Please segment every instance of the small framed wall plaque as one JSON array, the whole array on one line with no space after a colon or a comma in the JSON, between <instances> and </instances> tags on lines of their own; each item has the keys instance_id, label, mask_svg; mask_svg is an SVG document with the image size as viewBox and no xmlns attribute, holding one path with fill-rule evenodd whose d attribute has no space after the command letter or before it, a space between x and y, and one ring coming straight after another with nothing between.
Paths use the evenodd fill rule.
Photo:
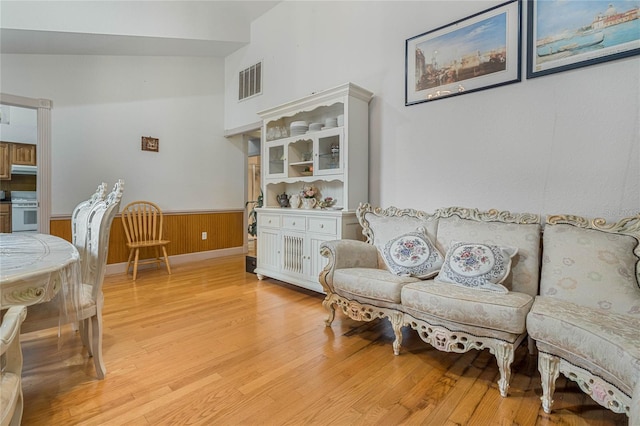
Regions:
<instances>
[{"instance_id":1,"label":"small framed wall plaque","mask_svg":"<svg viewBox=\"0 0 640 426\"><path fill-rule=\"evenodd\" d=\"M146 137L142 137L141 148L144 151L149 151L158 152L159 150L159 140L158 138Z\"/></svg>"}]
</instances>

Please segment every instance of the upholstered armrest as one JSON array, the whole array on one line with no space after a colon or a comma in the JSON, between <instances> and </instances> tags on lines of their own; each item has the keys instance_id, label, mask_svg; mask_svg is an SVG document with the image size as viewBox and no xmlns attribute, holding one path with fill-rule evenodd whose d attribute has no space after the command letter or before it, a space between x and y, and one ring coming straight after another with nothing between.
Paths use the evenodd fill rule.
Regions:
<instances>
[{"instance_id":1,"label":"upholstered armrest","mask_svg":"<svg viewBox=\"0 0 640 426\"><path fill-rule=\"evenodd\" d=\"M323 256L328 258L328 263L320 275L319 280L327 293L333 293L333 274L336 269L353 268L378 268L378 255L377 248L370 244L356 240L332 240L334 241L323 242L320 247L320 252Z\"/></svg>"}]
</instances>

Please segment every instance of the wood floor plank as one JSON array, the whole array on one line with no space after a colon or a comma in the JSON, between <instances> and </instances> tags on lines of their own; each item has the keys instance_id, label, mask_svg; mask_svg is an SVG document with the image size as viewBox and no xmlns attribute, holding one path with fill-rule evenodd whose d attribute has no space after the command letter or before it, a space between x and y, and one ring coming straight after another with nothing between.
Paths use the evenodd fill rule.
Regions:
<instances>
[{"instance_id":1,"label":"wood floor plank","mask_svg":"<svg viewBox=\"0 0 640 426\"><path fill-rule=\"evenodd\" d=\"M245 259L241 255L173 266L172 276L161 270L143 269L135 282L123 274L106 277L104 288L104 360L108 371L104 381L97 380L92 362L78 335L70 329L55 329L23 335L24 370L23 381L25 404L23 425L320 425L411 425L484 424L533 426L564 425L627 425L627 418L598 406L567 380L559 377L555 399L557 410L548 416L540 408L540 381L534 358L530 359L525 347L517 349L509 398L500 398L497 387L498 371L495 358L486 351L472 351L466 354L442 353L424 343L412 329L403 329L403 347L400 356L393 356L392 343L395 336L388 321L356 322L337 312L331 328L324 325L328 313L322 306L322 295L269 279L262 281L245 272Z\"/></svg>"}]
</instances>

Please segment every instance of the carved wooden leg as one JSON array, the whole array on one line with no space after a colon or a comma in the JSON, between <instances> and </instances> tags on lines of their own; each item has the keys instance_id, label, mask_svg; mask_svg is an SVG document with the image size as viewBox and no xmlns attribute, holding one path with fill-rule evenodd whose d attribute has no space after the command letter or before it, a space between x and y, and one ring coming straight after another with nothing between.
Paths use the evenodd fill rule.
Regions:
<instances>
[{"instance_id":1,"label":"carved wooden leg","mask_svg":"<svg viewBox=\"0 0 640 426\"><path fill-rule=\"evenodd\" d=\"M395 339L393 343L393 347L394 355L399 355L402 342L402 329L404 317L404 314L398 312L394 312L389 318L395 335Z\"/></svg>"},{"instance_id":2,"label":"carved wooden leg","mask_svg":"<svg viewBox=\"0 0 640 426\"><path fill-rule=\"evenodd\" d=\"M500 378L498 382L499 390L502 397L506 397L508 393L511 373L510 367L514 359L514 349L512 345L506 343L502 343L496 346L494 354L496 358L500 373Z\"/></svg>"},{"instance_id":3,"label":"carved wooden leg","mask_svg":"<svg viewBox=\"0 0 640 426\"><path fill-rule=\"evenodd\" d=\"M328 317L325 321L326 327L330 327L335 317L335 307L332 299L330 295L328 295L323 301L323 307L329 312L329 316Z\"/></svg>"},{"instance_id":4,"label":"carved wooden leg","mask_svg":"<svg viewBox=\"0 0 640 426\"><path fill-rule=\"evenodd\" d=\"M553 403L553 396L555 389L555 382L559 375L559 363L560 359L557 357L543 352L539 352L538 357L538 369L541 375L541 382L543 391L543 395L541 398L543 409L545 413L550 414Z\"/></svg>"}]
</instances>

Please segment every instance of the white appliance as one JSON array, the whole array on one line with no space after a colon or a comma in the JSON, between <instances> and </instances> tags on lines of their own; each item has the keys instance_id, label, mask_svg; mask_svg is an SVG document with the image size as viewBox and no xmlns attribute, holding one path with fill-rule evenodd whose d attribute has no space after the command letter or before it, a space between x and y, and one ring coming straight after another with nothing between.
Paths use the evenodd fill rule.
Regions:
<instances>
[{"instance_id":1,"label":"white appliance","mask_svg":"<svg viewBox=\"0 0 640 426\"><path fill-rule=\"evenodd\" d=\"M36 191L12 191L11 194L12 218L12 232L18 232L37 231L38 227L37 221L38 209L37 195Z\"/></svg>"},{"instance_id":2,"label":"white appliance","mask_svg":"<svg viewBox=\"0 0 640 426\"><path fill-rule=\"evenodd\" d=\"M37 166L21 165L12 165L11 168L11 174L24 175L36 175L37 173Z\"/></svg>"}]
</instances>

